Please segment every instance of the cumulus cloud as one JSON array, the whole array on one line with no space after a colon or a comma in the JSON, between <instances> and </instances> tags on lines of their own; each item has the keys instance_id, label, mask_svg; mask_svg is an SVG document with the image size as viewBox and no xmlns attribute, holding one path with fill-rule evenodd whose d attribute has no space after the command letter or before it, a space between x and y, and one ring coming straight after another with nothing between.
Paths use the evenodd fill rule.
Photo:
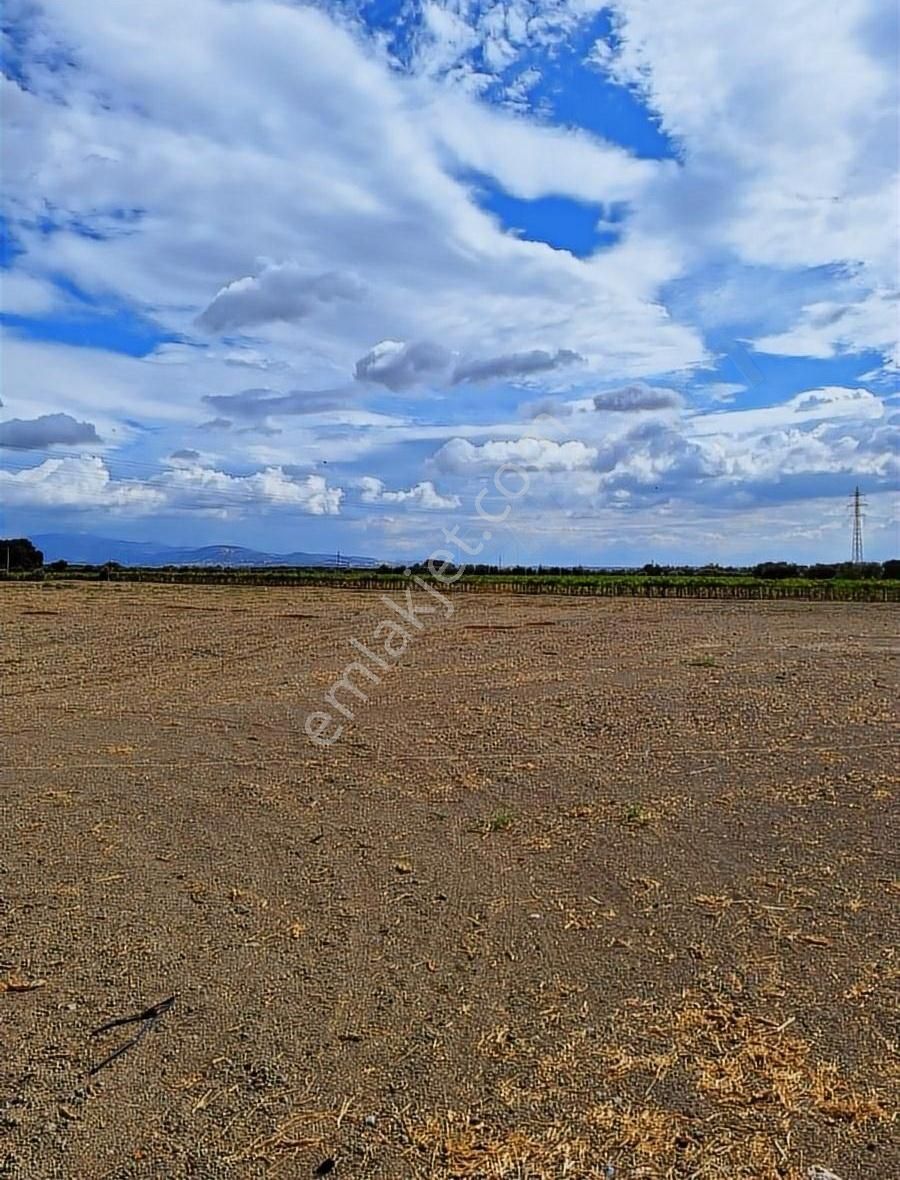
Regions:
<instances>
[{"instance_id":1,"label":"cumulus cloud","mask_svg":"<svg viewBox=\"0 0 900 1180\"><path fill-rule=\"evenodd\" d=\"M292 478L279 465L246 475L233 475L198 465L174 468L158 479L169 501L175 507L183 506L219 510L250 508L289 508L315 515L338 515L344 493L342 488L329 486L322 475L309 475L304 478Z\"/></svg>"},{"instance_id":2,"label":"cumulus cloud","mask_svg":"<svg viewBox=\"0 0 900 1180\"><path fill-rule=\"evenodd\" d=\"M787 404L796 413L803 413L810 410L823 409L831 409L837 406L847 407L849 402L854 409L853 402L858 406L870 406L874 402L880 404L880 400L864 389L850 389L843 387L827 387L795 395Z\"/></svg>"},{"instance_id":3,"label":"cumulus cloud","mask_svg":"<svg viewBox=\"0 0 900 1180\"><path fill-rule=\"evenodd\" d=\"M425 341L406 343L390 340L383 340L356 362L355 375L357 380L379 384L395 392L408 390L445 376L452 360L450 352L441 345Z\"/></svg>"},{"instance_id":4,"label":"cumulus cloud","mask_svg":"<svg viewBox=\"0 0 900 1180\"><path fill-rule=\"evenodd\" d=\"M221 289L197 319L198 326L212 332L236 330L277 321L292 322L309 315L326 304L361 298L364 288L354 275L334 271L317 274L306 271L293 262L277 263L269 262L255 275L237 279Z\"/></svg>"},{"instance_id":5,"label":"cumulus cloud","mask_svg":"<svg viewBox=\"0 0 900 1180\"><path fill-rule=\"evenodd\" d=\"M497 380L526 378L585 361L584 357L571 349L559 349L552 353L541 349L496 356L481 360L470 361L455 367L453 379L454 384Z\"/></svg>"},{"instance_id":6,"label":"cumulus cloud","mask_svg":"<svg viewBox=\"0 0 900 1180\"><path fill-rule=\"evenodd\" d=\"M695 440L686 436L680 428L658 420L647 420L633 427L624 434L600 446L594 467L605 474L607 487L642 489L651 487L658 491L661 486L681 488L716 474L718 462L714 446L705 447Z\"/></svg>"},{"instance_id":7,"label":"cumulus cloud","mask_svg":"<svg viewBox=\"0 0 900 1180\"><path fill-rule=\"evenodd\" d=\"M708 415L695 435L693 421L646 420L600 445L593 468L602 475L594 490L627 490L634 504L636 497L657 499L671 497L708 503L748 504L754 501L802 499L817 494L844 494L854 479L867 478L871 485L885 487L900 473L900 452L898 448L898 421L891 418L848 417L836 420L813 418L793 426L789 410L776 420L764 411L746 412L758 416L740 432L731 434L727 421L731 414Z\"/></svg>"},{"instance_id":8,"label":"cumulus cloud","mask_svg":"<svg viewBox=\"0 0 900 1180\"><path fill-rule=\"evenodd\" d=\"M494 471L506 463L530 471L555 472L568 472L590 468L597 457L597 450L579 441L569 441L561 443L545 439L524 437L516 440L496 440L476 445L463 438L454 438L445 443L432 458L431 462L436 469L452 474L474 474Z\"/></svg>"},{"instance_id":9,"label":"cumulus cloud","mask_svg":"<svg viewBox=\"0 0 900 1180\"><path fill-rule=\"evenodd\" d=\"M865 478L871 484L892 484L900 474L900 454L897 450L898 423L864 423L827 423L776 430L753 439L750 446L740 449L722 443L722 462L730 479L738 481L747 495L775 496L782 485L796 488L798 476L807 480L807 488L827 486L840 493L848 491L851 480ZM831 477L840 477L837 485Z\"/></svg>"},{"instance_id":10,"label":"cumulus cloud","mask_svg":"<svg viewBox=\"0 0 900 1180\"><path fill-rule=\"evenodd\" d=\"M365 503L384 503L403 504L427 510L453 509L460 506L461 500L456 494L444 495L438 492L431 481L423 481L406 490L388 490L382 480L374 477L364 477L360 480L361 500Z\"/></svg>"},{"instance_id":11,"label":"cumulus cloud","mask_svg":"<svg viewBox=\"0 0 900 1180\"><path fill-rule=\"evenodd\" d=\"M72 446L89 443L97 443L101 441L93 424L85 421L79 421L67 413L53 413L39 416L33 419L9 419L0 423L0 447L23 449L41 449L55 445Z\"/></svg>"},{"instance_id":12,"label":"cumulus cloud","mask_svg":"<svg viewBox=\"0 0 900 1180\"><path fill-rule=\"evenodd\" d=\"M194 463L179 464L145 479L115 479L99 456L46 459L41 465L14 472L0 471L0 500L14 507L68 508L74 511L105 509L128 515L174 512L189 512L226 517L248 511L288 508L315 516L338 514L344 493L342 488L329 486L320 474L295 479L276 465L245 475L233 475Z\"/></svg>"},{"instance_id":13,"label":"cumulus cloud","mask_svg":"<svg viewBox=\"0 0 900 1180\"><path fill-rule=\"evenodd\" d=\"M594 408L598 411L621 413L631 413L644 411L677 410L684 407L684 398L673 389L653 387L640 382L597 394L593 400Z\"/></svg>"},{"instance_id":14,"label":"cumulus cloud","mask_svg":"<svg viewBox=\"0 0 900 1180\"><path fill-rule=\"evenodd\" d=\"M137 516L160 509L165 503L165 493L152 485L138 481L114 481L101 458L94 456L46 459L41 465L14 472L0 470L0 500L12 507L29 507L82 509L99 508L124 511Z\"/></svg>"},{"instance_id":15,"label":"cumulus cloud","mask_svg":"<svg viewBox=\"0 0 900 1180\"><path fill-rule=\"evenodd\" d=\"M558 442L527 437L476 443L459 437L448 441L431 459L432 468L453 475L489 474L506 462L544 474L533 481L522 511L543 513L545 506L612 506L635 514L674 501L695 505L693 511L730 510L768 501L792 502L822 495L843 495L859 479L874 494L887 489L900 473L900 415L887 413L884 403L867 390L833 387L802 392L784 404L745 411L722 411L691 416L620 414L601 435L591 399L567 403L571 410L566 415L552 402L545 407L555 419L565 419L568 431L585 430L583 441Z\"/></svg>"}]
</instances>

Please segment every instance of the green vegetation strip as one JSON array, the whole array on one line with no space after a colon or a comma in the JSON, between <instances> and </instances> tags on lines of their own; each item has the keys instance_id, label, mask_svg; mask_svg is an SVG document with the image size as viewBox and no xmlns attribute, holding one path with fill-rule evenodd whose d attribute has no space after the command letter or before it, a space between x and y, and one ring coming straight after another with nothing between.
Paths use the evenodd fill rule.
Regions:
<instances>
[{"instance_id":1,"label":"green vegetation strip","mask_svg":"<svg viewBox=\"0 0 900 1180\"><path fill-rule=\"evenodd\" d=\"M891 602L900 601L900 579L841 578L817 579L803 577L768 579L745 575L659 575L576 572L571 574L501 573L467 573L443 590L610 597L737 599ZM186 585L273 586L306 586L372 590L386 592L415 588L413 576L428 576L425 570L414 570L408 577L396 571L268 567L264 569L132 568L70 567L63 571L40 570L8 575L10 581L42 581L46 586L61 585L75 581L142 582Z\"/></svg>"}]
</instances>

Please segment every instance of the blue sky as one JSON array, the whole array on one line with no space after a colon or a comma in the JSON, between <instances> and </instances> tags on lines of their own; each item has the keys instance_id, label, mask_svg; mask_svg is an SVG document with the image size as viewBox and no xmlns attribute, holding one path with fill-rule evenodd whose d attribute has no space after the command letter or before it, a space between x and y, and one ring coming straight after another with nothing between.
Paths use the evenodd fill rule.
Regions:
<instances>
[{"instance_id":1,"label":"blue sky","mask_svg":"<svg viewBox=\"0 0 900 1180\"><path fill-rule=\"evenodd\" d=\"M92 4L85 0L12 0L1 40L6 133L2 144L0 530L8 534L66 530L198 544L229 541L274 550L338 550L402 560L431 553L447 528L474 526L476 497L505 462L527 471L529 487L484 556L540 562L751 561L769 557L840 560L849 548L846 496L858 482L869 495L866 545L873 558L897 553L898 316L896 20L882 0L849 0L826 26L816 5L738 4L537 0L292 4L267 0Z\"/></svg>"}]
</instances>

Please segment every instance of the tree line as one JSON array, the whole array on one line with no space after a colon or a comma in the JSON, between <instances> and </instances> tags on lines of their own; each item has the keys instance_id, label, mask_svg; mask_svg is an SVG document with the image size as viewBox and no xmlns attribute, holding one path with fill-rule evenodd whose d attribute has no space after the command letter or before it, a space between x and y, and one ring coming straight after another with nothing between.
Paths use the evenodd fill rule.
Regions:
<instances>
[{"instance_id":1,"label":"tree line","mask_svg":"<svg viewBox=\"0 0 900 1180\"><path fill-rule=\"evenodd\" d=\"M849 562L804 564L786 561L766 561L747 567L707 564L700 566L648 564L632 568L546 565L526 565L504 566L474 563L465 568L466 577L521 577L600 576L619 577L626 575L649 577L755 578L770 581L793 579L830 580L900 580L900 559L890 559L883 562ZM74 565L60 559L45 565L43 553L27 538L0 539L0 573L30 573L45 569L52 573L78 570L110 573L123 568L119 562L111 561L98 565ZM416 563L409 567L382 563L378 568L380 574L396 574L409 568L413 574L428 574L426 563ZM211 573L230 571L231 567L201 567ZM312 571L314 567L295 567ZM179 567L158 567L164 569L175 569Z\"/></svg>"},{"instance_id":2,"label":"tree line","mask_svg":"<svg viewBox=\"0 0 900 1180\"><path fill-rule=\"evenodd\" d=\"M656 577L754 578L768 580L807 579L900 580L900 559L890 559L884 562L849 562L804 564L785 561L768 561L745 567L727 566L711 563L698 566L647 563L639 567L612 567L540 565L507 565L473 564L465 567L466 576L502 577L531 576L601 576L610 577L633 576ZM380 573L393 573L409 567L414 574L427 573L427 564L417 563L407 567L385 564L378 567Z\"/></svg>"}]
</instances>

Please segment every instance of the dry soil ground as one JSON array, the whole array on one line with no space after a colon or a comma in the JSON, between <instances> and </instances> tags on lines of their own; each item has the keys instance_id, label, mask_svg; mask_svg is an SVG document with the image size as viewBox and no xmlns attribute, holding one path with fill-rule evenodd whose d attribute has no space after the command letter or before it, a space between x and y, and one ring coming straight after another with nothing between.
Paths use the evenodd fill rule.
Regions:
<instances>
[{"instance_id":1,"label":"dry soil ground","mask_svg":"<svg viewBox=\"0 0 900 1180\"><path fill-rule=\"evenodd\" d=\"M65 1180L296 1177L395 1180L454 1177L803 1179L818 1164L849 1180L900 1175L892 1115L896 1089L896 836L891 757L895 607L458 596L452 618L432 619L331 749L315 749L303 734L303 719L353 653L390 612L374 593L109 585L0 587L3 760L0 788L0 1176ZM91 1077L87 1071L142 1026L127 1025L92 1038L91 1029L175 994L175 1003L139 1043Z\"/></svg>"}]
</instances>

